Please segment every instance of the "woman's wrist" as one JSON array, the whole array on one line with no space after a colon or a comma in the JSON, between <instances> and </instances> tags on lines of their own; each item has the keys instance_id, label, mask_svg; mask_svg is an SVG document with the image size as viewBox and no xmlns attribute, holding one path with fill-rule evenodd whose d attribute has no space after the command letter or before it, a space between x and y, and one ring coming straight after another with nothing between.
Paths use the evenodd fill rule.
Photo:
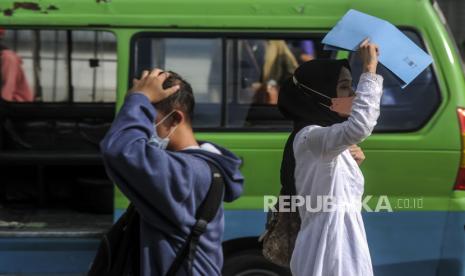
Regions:
<instances>
[{"instance_id":1,"label":"woman's wrist","mask_svg":"<svg viewBox=\"0 0 465 276\"><path fill-rule=\"evenodd\" d=\"M365 78L367 78L371 80L377 80L375 81L382 80L383 80L383 77L380 75L376 73L370 72L363 72L361 76L365 76Z\"/></svg>"},{"instance_id":2,"label":"woman's wrist","mask_svg":"<svg viewBox=\"0 0 465 276\"><path fill-rule=\"evenodd\" d=\"M376 72L377 66L375 65L364 65L363 68L363 73L372 73L376 74Z\"/></svg>"}]
</instances>

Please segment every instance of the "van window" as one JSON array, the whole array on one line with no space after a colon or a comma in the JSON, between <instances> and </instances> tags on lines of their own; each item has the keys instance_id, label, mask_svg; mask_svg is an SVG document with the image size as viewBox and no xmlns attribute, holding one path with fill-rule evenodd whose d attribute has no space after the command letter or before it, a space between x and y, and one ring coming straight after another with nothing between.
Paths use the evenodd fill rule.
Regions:
<instances>
[{"instance_id":1,"label":"van window","mask_svg":"<svg viewBox=\"0 0 465 276\"><path fill-rule=\"evenodd\" d=\"M329 57L331 53L322 50L320 39L274 39L252 38L161 38L149 33L144 33L136 36L134 40L133 51L133 76L140 76L142 71L156 67L163 68L177 72L187 80L193 87L196 103L194 118L194 128L248 129L256 128L269 130L278 129L289 129L292 124L282 116L277 107L277 99L279 88L283 81L290 77L299 64L317 57Z\"/></svg>"},{"instance_id":2,"label":"van window","mask_svg":"<svg viewBox=\"0 0 465 276\"><path fill-rule=\"evenodd\" d=\"M7 30L0 34L0 46L2 50L2 100L16 102L115 102L116 96L116 38L112 33L103 31L57 30Z\"/></svg>"},{"instance_id":3,"label":"van window","mask_svg":"<svg viewBox=\"0 0 465 276\"><path fill-rule=\"evenodd\" d=\"M315 58L329 58L331 53L323 50L319 39L287 39L239 38L227 40L228 46L228 77L227 86L228 100L227 127L233 128L283 129L289 129L293 124L284 118L277 107L277 103L280 87L287 79L291 77L298 65Z\"/></svg>"},{"instance_id":4,"label":"van window","mask_svg":"<svg viewBox=\"0 0 465 276\"><path fill-rule=\"evenodd\" d=\"M387 69L383 65L378 65L378 73L384 77L384 90L381 102L381 114L374 132L390 132L413 131L422 127L432 116L434 112L438 107L441 100L439 89L434 72L433 66L430 66L424 71L404 89L400 87L398 79ZM355 55L351 55L350 60L353 73L355 88L361 74L361 64L359 60ZM404 34L408 36L413 42L426 51L419 34L411 30L403 30Z\"/></svg>"},{"instance_id":5,"label":"van window","mask_svg":"<svg viewBox=\"0 0 465 276\"><path fill-rule=\"evenodd\" d=\"M2 168L0 195L1 215L10 221L17 221L22 227L10 231L15 237L19 233L31 233L38 237L52 233L63 233L70 231L86 236L95 231L101 232L111 226L113 206L113 184L106 174L100 155L99 144L110 127L114 117L116 93L116 37L110 32L87 30L29 30L9 29L5 31L0 27L1 75L0 126L0 161ZM30 221L40 221L43 227L29 227Z\"/></svg>"},{"instance_id":6,"label":"van window","mask_svg":"<svg viewBox=\"0 0 465 276\"><path fill-rule=\"evenodd\" d=\"M136 77L140 76L143 70L150 70L153 68L161 68L173 71L179 74L189 82L193 88L196 104L193 123L195 127L219 127L221 122L222 82L222 44L221 39L215 38L156 38L148 36L141 36L136 39L134 50L135 54L134 66L135 70L134 75Z\"/></svg>"},{"instance_id":7,"label":"van window","mask_svg":"<svg viewBox=\"0 0 465 276\"><path fill-rule=\"evenodd\" d=\"M117 61L116 54L116 39L113 33L108 32L90 31L72 31L72 53L71 57L72 71L72 77L74 102L115 102L116 96L116 74Z\"/></svg>"},{"instance_id":8,"label":"van window","mask_svg":"<svg viewBox=\"0 0 465 276\"><path fill-rule=\"evenodd\" d=\"M196 102L194 125L197 129L208 128L216 128L236 130L289 130L293 124L282 116L276 104L280 86L284 80L290 77L299 64L314 58L335 58L335 52L324 51L321 38L267 38L257 37L189 38L157 38L155 34L145 33L136 35L133 72L139 76L143 70L158 67L175 71L185 77L193 86ZM428 68L403 90L398 81L384 66L380 65L377 70L384 78L384 92L381 103L381 115L374 132L414 131L424 125L432 115L440 103L440 93L432 66ZM361 65L359 59L353 55L349 57L353 73L355 90L361 72ZM411 29L403 32L418 45L425 50L420 36Z\"/></svg>"}]
</instances>

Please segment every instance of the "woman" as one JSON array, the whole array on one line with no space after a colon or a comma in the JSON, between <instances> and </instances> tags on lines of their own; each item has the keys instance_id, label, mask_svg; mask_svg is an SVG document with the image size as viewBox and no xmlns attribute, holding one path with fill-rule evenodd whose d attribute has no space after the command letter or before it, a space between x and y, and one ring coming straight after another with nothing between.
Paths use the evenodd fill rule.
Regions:
<instances>
[{"instance_id":1,"label":"woman","mask_svg":"<svg viewBox=\"0 0 465 276\"><path fill-rule=\"evenodd\" d=\"M363 64L363 70L355 96L352 90L350 68L347 60L314 60L301 65L296 71L293 78L282 89L279 98L279 106L282 113L288 118L294 120L294 130L286 144L281 171L282 184L286 186L295 187L296 194L306 197L307 201L311 200L310 209L306 205L299 207L301 225L291 260L291 270L294 276L309 276L313 275L330 276L334 275L355 276L373 275L372 265L360 209L364 185L364 178L358 166L364 157L355 145L361 142L371 134L379 115L383 78L376 74L378 47L367 40L361 44L360 53ZM333 205L325 207L326 200L330 201Z\"/></svg>"}]
</instances>

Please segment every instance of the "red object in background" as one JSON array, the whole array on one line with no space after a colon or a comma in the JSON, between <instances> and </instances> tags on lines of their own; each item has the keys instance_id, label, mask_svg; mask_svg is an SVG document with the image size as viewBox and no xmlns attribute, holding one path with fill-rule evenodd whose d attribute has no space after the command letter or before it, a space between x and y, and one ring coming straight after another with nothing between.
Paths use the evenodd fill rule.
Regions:
<instances>
[{"instance_id":1,"label":"red object in background","mask_svg":"<svg viewBox=\"0 0 465 276\"><path fill-rule=\"evenodd\" d=\"M6 101L17 102L31 102L35 99L32 91L28 85L26 77L22 68L22 61L20 57L13 51L6 49L1 51L1 82L2 80L1 95L2 99Z\"/></svg>"},{"instance_id":2,"label":"red object in background","mask_svg":"<svg viewBox=\"0 0 465 276\"><path fill-rule=\"evenodd\" d=\"M457 108L457 113L460 126L460 133L462 142L461 151L461 158L459 170L457 175L456 182L454 188L454 190L465 190L465 166L464 168L465 160L464 152L465 136L465 108Z\"/></svg>"}]
</instances>

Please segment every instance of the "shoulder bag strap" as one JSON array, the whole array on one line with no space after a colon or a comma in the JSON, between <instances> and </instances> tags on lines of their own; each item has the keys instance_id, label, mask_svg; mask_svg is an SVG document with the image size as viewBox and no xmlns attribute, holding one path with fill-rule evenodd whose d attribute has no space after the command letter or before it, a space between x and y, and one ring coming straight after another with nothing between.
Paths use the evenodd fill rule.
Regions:
<instances>
[{"instance_id":1,"label":"shoulder bag strap","mask_svg":"<svg viewBox=\"0 0 465 276\"><path fill-rule=\"evenodd\" d=\"M207 160L207 163L211 169L212 181L208 193L196 212L196 218L197 220L190 233L187 239L181 248L171 266L166 276L175 276L187 257L189 275L192 275L193 267L193 263L197 246L199 241L200 236L204 233L207 227L208 223L212 221L216 215L220 207L223 200L224 180L217 166Z\"/></svg>"}]
</instances>

